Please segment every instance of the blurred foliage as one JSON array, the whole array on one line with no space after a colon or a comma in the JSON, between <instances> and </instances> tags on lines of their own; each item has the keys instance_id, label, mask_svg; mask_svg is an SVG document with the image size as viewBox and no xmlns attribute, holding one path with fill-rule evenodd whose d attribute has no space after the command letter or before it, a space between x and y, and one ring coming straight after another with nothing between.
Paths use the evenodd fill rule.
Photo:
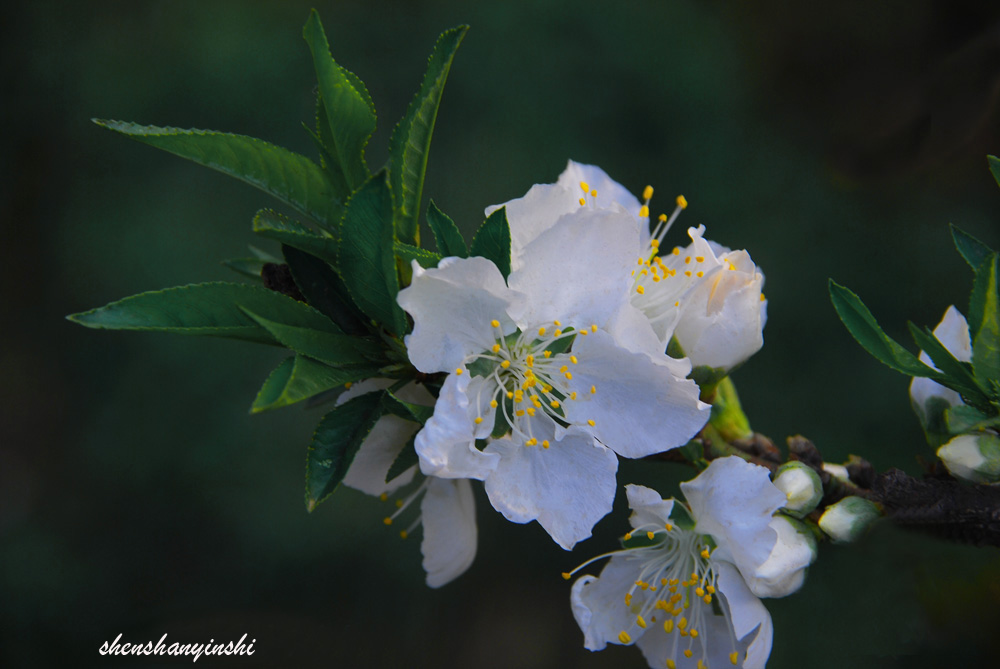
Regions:
<instances>
[{"instance_id":1,"label":"blurred foliage","mask_svg":"<svg viewBox=\"0 0 1000 669\"><path fill-rule=\"evenodd\" d=\"M128 640L256 638L257 653L239 666L584 667L645 666L634 648L585 652L560 572L613 544L625 515L608 517L574 555L562 552L537 526L513 526L480 501L480 553L469 574L437 592L423 586L417 540L401 541L381 524L381 503L346 489L309 517L302 505L302 464L316 412L247 415L261 377L280 361L280 352L249 344L80 330L62 317L145 289L235 277L219 260L247 255L252 214L268 200L249 187L93 127L91 117L224 130L256 136L312 156L312 141L296 124L313 118L313 78L301 30L311 3L164 2L86 4L43 0L0 9L4 133L0 141L0 296L6 315L0 337L4 413L0 426L0 666L35 667L99 664L98 647L123 632ZM920 0L828 3L667 1L656 3L529 2L481 3L398 0L319 4L337 59L364 79L382 116L368 153L374 166L388 158L388 126L406 110L438 32L461 22L472 26L451 73L438 120L424 191L471 236L485 207L523 194L532 183L554 181L568 158L600 165L635 192L652 183L654 216L682 191L691 203L680 224L707 224L710 238L749 251L768 276L769 317L763 350L733 377L755 429L776 438L803 432L834 462L859 452L880 469L895 465L917 474L917 456L932 457L909 406L906 380L868 357L841 327L825 293L828 276L857 290L895 339L905 340L904 322L937 323L949 303L965 301L971 272L951 247L947 223L952 221L995 248L1000 246L1000 198L984 157L1000 150L1000 8L994 3ZM997 553L942 543L884 527L857 545L825 547L801 593L768 604L776 625L771 667L929 667L990 664L996 659ZM623 462L619 482L653 483L669 495L688 473L668 464Z\"/></svg>"}]
</instances>

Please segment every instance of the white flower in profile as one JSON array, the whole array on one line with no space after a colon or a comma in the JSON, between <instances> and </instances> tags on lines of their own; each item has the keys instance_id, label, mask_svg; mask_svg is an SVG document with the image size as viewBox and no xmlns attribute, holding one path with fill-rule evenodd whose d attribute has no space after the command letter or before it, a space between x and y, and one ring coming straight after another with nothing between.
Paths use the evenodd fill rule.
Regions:
<instances>
[{"instance_id":1,"label":"white flower in profile","mask_svg":"<svg viewBox=\"0 0 1000 669\"><path fill-rule=\"evenodd\" d=\"M671 252L661 255L660 244L687 203L683 195L678 198L671 216L661 215L654 230L650 230L649 204L653 194L652 187L645 187L642 202L598 167L570 161L556 183L533 186L524 197L487 208L487 215L505 205L511 228L513 266L518 266L522 249L561 217L582 207L610 210L624 209L639 224L634 257L629 272L633 279L629 299L648 319L663 347L674 337L695 367L703 366L728 372L753 355L763 344L762 330L766 322L766 301L762 293L764 277L745 250L732 251L704 238L704 226L687 230L693 242L685 248L675 247Z\"/></svg>"},{"instance_id":2,"label":"white flower in profile","mask_svg":"<svg viewBox=\"0 0 1000 669\"><path fill-rule=\"evenodd\" d=\"M571 598L573 613L585 636L585 647L596 652L609 643L638 645L652 668L739 666L749 669L764 667L772 644L772 622L753 586L786 589L802 570L799 559L790 556L799 546L788 547L779 539L772 515L785 503L785 495L770 482L767 470L734 456L716 460L694 480L681 484L687 506L638 485L626 486L630 506L632 531L625 535L626 541L643 541L645 545L602 555L563 576L567 578L595 560L611 556L599 577L583 576L574 583Z\"/></svg>"},{"instance_id":3,"label":"white flower in profile","mask_svg":"<svg viewBox=\"0 0 1000 669\"><path fill-rule=\"evenodd\" d=\"M618 454L633 459L683 445L705 424L709 406L699 402L697 385L684 378L691 369L687 361L666 357L647 321L628 301L628 266L634 263L637 222L618 206L607 210L578 206L518 249L520 258L506 281L494 263L481 257L443 259L437 268L425 270L414 262L412 284L398 294L398 302L414 319L414 330L405 338L410 360L421 373L448 372L431 418L414 440L423 473L437 477L483 479L491 504L513 522L538 521L559 545L567 549L590 535L593 524L612 509Z\"/></svg>"},{"instance_id":4,"label":"white flower in profile","mask_svg":"<svg viewBox=\"0 0 1000 669\"><path fill-rule=\"evenodd\" d=\"M434 588L444 585L465 572L474 560L477 549L477 530L474 499L470 482L463 479L447 479L421 476L422 481L397 501L397 510L385 519L388 526L404 514L411 505L418 501L420 510L417 516L400 534L404 539L419 526L423 526L421 549L427 585ZM415 465L386 482L390 468L418 427L416 423L388 414L380 418L362 444L343 480L346 485L386 501L391 494L412 484L417 474ZM393 381L382 379L370 379L353 385L338 398L338 405L363 394L389 388ZM394 394L403 401L428 406L435 400L423 386L409 383Z\"/></svg>"},{"instance_id":5,"label":"white flower in profile","mask_svg":"<svg viewBox=\"0 0 1000 669\"><path fill-rule=\"evenodd\" d=\"M925 427L932 423L936 415L947 408L964 404L960 394L927 378L914 377L910 386L911 401L918 416ZM934 336L960 362L970 362L972 358L972 346L969 328L965 318L954 306L949 306L940 322L933 331ZM919 358L924 363L936 369L928 354L921 351Z\"/></svg>"}]
</instances>

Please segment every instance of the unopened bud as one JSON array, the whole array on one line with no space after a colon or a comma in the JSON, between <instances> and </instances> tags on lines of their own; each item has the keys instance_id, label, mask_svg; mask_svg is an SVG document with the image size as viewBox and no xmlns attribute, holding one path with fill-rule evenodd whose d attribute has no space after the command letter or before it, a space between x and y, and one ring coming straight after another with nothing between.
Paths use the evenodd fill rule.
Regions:
<instances>
[{"instance_id":1,"label":"unopened bud","mask_svg":"<svg viewBox=\"0 0 1000 669\"><path fill-rule=\"evenodd\" d=\"M799 461L792 461L784 464L778 469L774 478L774 485L786 495L787 500L784 511L796 517L803 517L816 508L823 495L823 486L820 478L814 469Z\"/></svg>"},{"instance_id":2,"label":"unopened bud","mask_svg":"<svg viewBox=\"0 0 1000 669\"><path fill-rule=\"evenodd\" d=\"M1000 437L991 433L985 432L978 434L966 434L955 437L936 451L939 457L953 476L973 482L990 484L1000 482Z\"/></svg>"},{"instance_id":3,"label":"unopened bud","mask_svg":"<svg viewBox=\"0 0 1000 669\"><path fill-rule=\"evenodd\" d=\"M879 507L869 500L855 496L849 496L830 506L825 510L818 523L820 528L824 532L835 542L852 542L858 539L881 514Z\"/></svg>"},{"instance_id":4,"label":"unopened bud","mask_svg":"<svg viewBox=\"0 0 1000 669\"><path fill-rule=\"evenodd\" d=\"M769 556L747 580L747 584L752 592L759 597L783 597L796 591L803 584L807 569L817 558L817 542L811 531L800 521L788 517L782 514L776 514L768 525L777 533L776 541Z\"/></svg>"}]
</instances>

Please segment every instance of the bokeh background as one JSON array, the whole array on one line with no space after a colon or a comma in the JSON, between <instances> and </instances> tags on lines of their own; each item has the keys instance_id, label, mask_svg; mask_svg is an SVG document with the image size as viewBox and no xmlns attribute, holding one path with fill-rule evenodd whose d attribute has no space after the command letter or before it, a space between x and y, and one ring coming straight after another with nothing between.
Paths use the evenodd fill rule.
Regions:
<instances>
[{"instance_id":1,"label":"bokeh background","mask_svg":"<svg viewBox=\"0 0 1000 669\"><path fill-rule=\"evenodd\" d=\"M283 353L251 344L84 330L63 317L144 290L207 280L238 279L218 261L246 255L252 214L271 200L251 187L95 127L90 117L244 132L311 155L314 147L298 123L313 118L313 74L301 31L311 2L42 2L1 9L0 280L0 667L164 666L165 660L101 658L97 648L121 633L129 641L256 638L256 655L217 663L245 667L642 667L639 651L616 646L596 655L584 650L559 573L612 546L624 527L624 509L598 524L594 538L565 554L538 527L503 522L479 491L480 555L466 576L436 592L423 586L418 540L403 541L381 524L386 505L345 488L310 516L303 505L304 451L322 410L293 409L251 417L247 410L261 381ZM705 223L713 240L749 251L767 275L769 310L765 348L734 376L755 428L779 441L796 432L811 437L831 462L862 453L880 470L897 465L916 475L928 451L909 406L906 380L869 358L842 329L829 303L825 282L831 276L860 293L891 334L907 342L905 321L934 326L950 303L965 308L972 275L950 244L949 221L1000 248L1000 192L986 168L985 154L1000 152L1000 6L993 2L904 0L821 3L666 0L658 2L317 2L337 59L367 82L381 121L368 155L373 166L386 160L389 131L415 91L435 35L458 22L472 26L451 73L433 144L426 192L468 232L481 222L483 206L517 197L535 183L554 181L568 158L599 164L634 191L654 185L654 216L682 192L691 203L678 228ZM1000 650L1000 553L942 542L881 526L857 545L825 547L800 593L768 603L776 626L770 668L994 666ZM623 463L619 480L652 483L669 495L685 472L672 465Z\"/></svg>"}]
</instances>

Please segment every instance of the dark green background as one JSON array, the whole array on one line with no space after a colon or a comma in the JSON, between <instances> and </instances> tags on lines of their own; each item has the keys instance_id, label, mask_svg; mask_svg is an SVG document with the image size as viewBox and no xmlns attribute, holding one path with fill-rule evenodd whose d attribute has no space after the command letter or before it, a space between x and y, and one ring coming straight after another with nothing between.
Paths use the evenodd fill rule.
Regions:
<instances>
[{"instance_id":1,"label":"dark green background","mask_svg":"<svg viewBox=\"0 0 1000 669\"><path fill-rule=\"evenodd\" d=\"M99 129L90 117L233 131L260 137L312 155L311 141L297 124L311 119L314 81L301 30L310 5L303 2L35 2L1 10L3 98L0 265L2 416L0 423L0 667L163 666L154 659L101 659L97 648L122 632L129 641L257 638L254 658L229 659L226 666L367 667L643 667L635 648L585 652L559 573L612 546L625 523L623 512L598 524L595 537L567 555L537 527L507 524L479 494L480 550L471 571L439 592L423 586L417 538L402 542L381 524L385 505L347 489L307 516L303 502L304 449L321 412L297 408L251 418L247 412L257 387L283 354L243 343L88 331L62 317L142 290L233 277L218 260L246 255L251 216L270 199L245 185ZM634 191L653 184L655 216L682 191L691 203L679 226L706 223L711 239L748 250L767 275L769 314L764 349L734 377L755 428L777 439L804 432L835 462L859 452L881 469L896 465L918 473L917 456L930 456L908 404L907 380L868 358L840 326L826 296L830 276L858 291L892 335L905 339L905 320L934 326L951 302L964 309L972 274L949 245L948 221L1000 247L1000 192L986 169L985 154L1000 152L1000 8L990 2L852 1L836 3L663 1L628 4L573 2L410 2L320 4L336 58L366 81L381 115L369 162L384 162L389 130L414 92L436 34L462 21L472 26L453 68L438 122L425 192L470 232L487 205L522 195L533 183L554 181L568 158L599 164ZM802 591L768 604L776 623L771 668L992 666L999 650L1000 564L996 550L953 546L881 526L856 546L824 548ZM623 463L619 482L645 481L672 495L673 465Z\"/></svg>"}]
</instances>

